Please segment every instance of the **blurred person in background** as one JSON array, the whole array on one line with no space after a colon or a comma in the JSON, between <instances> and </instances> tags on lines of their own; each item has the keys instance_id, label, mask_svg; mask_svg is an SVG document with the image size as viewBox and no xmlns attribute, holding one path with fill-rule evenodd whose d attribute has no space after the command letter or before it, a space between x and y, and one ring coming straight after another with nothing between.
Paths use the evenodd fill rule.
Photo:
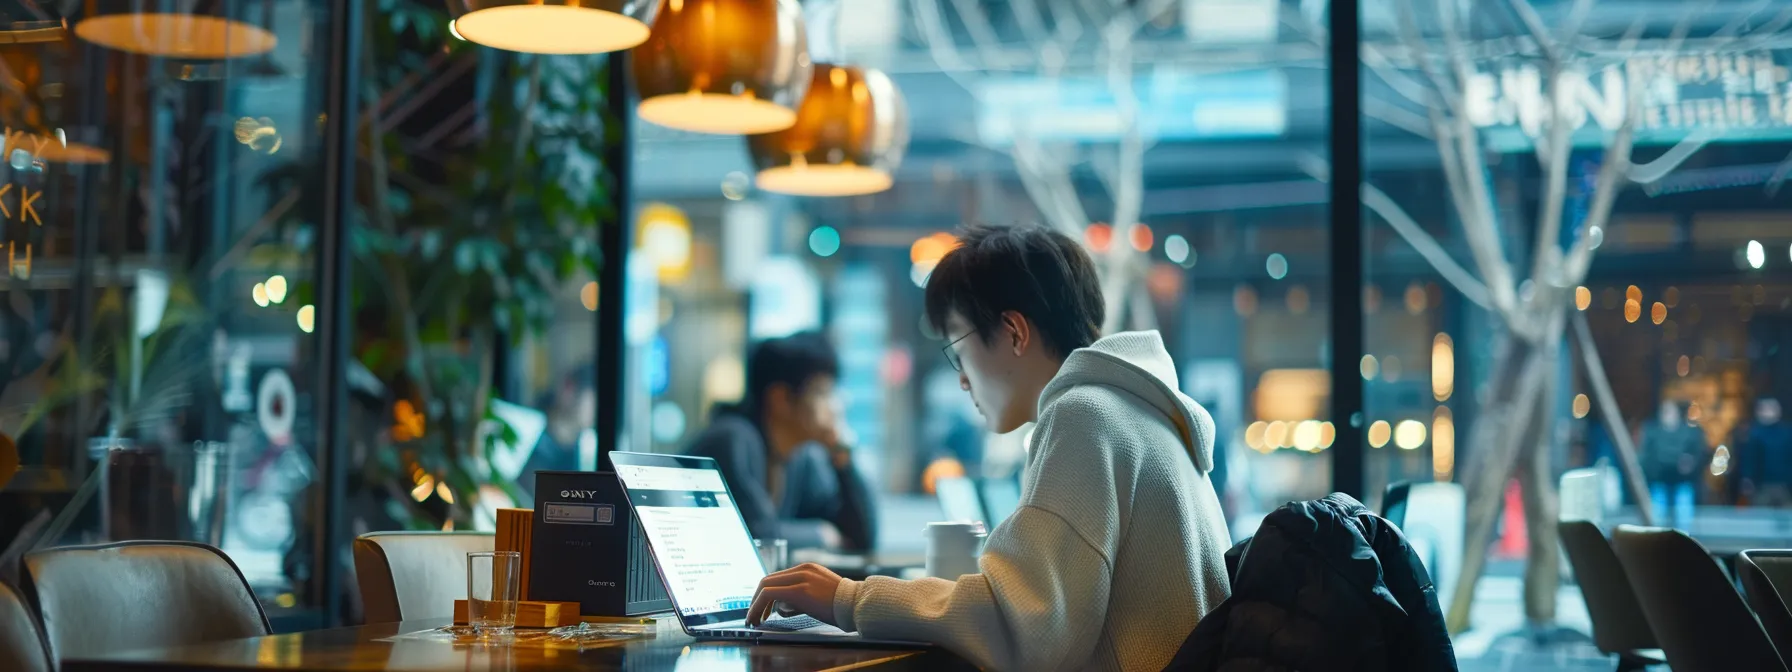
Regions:
<instances>
[{"instance_id":1,"label":"blurred person in background","mask_svg":"<svg viewBox=\"0 0 1792 672\"><path fill-rule=\"evenodd\" d=\"M875 542L876 509L868 487L852 463L851 450L842 439L840 404L835 392L840 366L835 349L818 333L803 333L762 342L754 347L747 361L745 397L739 405L718 405L708 428L694 440L687 453L716 459L751 533L758 539L785 539L792 550L806 548L868 552Z\"/></svg>"},{"instance_id":2,"label":"blurred person in background","mask_svg":"<svg viewBox=\"0 0 1792 672\"><path fill-rule=\"evenodd\" d=\"M1742 448L1745 464L1742 491L1752 504L1759 506L1782 507L1792 505L1792 427L1782 422L1782 409L1779 399L1765 396L1757 401L1754 419L1747 429Z\"/></svg>"},{"instance_id":3,"label":"blurred person in background","mask_svg":"<svg viewBox=\"0 0 1792 672\"><path fill-rule=\"evenodd\" d=\"M1662 512L1676 525L1687 525L1692 521L1696 500L1696 486L1699 481L1698 473L1705 460L1705 437L1700 429L1686 421L1687 406L1669 399L1663 402L1654 421L1643 428L1641 449L1647 469L1651 495L1655 510Z\"/></svg>"},{"instance_id":4,"label":"blurred person in background","mask_svg":"<svg viewBox=\"0 0 1792 672\"><path fill-rule=\"evenodd\" d=\"M534 492L535 472L539 470L560 471L580 470L580 445L583 435L594 429L596 409L595 365L586 364L564 375L553 390L538 401L537 407L543 410L546 416L546 429L534 447L518 479L518 485L532 496Z\"/></svg>"}]
</instances>

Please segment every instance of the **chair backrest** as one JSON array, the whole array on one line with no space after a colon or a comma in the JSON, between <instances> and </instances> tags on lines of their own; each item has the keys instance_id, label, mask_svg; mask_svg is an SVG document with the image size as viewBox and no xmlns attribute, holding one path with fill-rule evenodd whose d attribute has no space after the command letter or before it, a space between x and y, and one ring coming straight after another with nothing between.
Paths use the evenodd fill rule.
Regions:
<instances>
[{"instance_id":1,"label":"chair backrest","mask_svg":"<svg viewBox=\"0 0 1792 672\"><path fill-rule=\"evenodd\" d=\"M1718 564L1699 543L1676 529L1620 526L1614 535L1614 549L1629 578L1643 612L1672 669L1678 672L1723 672L1733 670L1786 670L1784 663L1762 627Z\"/></svg>"},{"instance_id":2,"label":"chair backrest","mask_svg":"<svg viewBox=\"0 0 1792 672\"><path fill-rule=\"evenodd\" d=\"M218 549L200 543L131 541L111 544L50 549L26 555L25 595L37 608L53 659L64 660L116 651L177 646L267 635L271 631L261 606L236 565Z\"/></svg>"},{"instance_id":3,"label":"chair backrest","mask_svg":"<svg viewBox=\"0 0 1792 672\"><path fill-rule=\"evenodd\" d=\"M1580 520L1599 524L1603 521L1604 505L1603 501L1605 469L1600 466L1571 470L1563 474L1559 480L1558 497L1558 519L1563 521Z\"/></svg>"},{"instance_id":4,"label":"chair backrest","mask_svg":"<svg viewBox=\"0 0 1792 672\"><path fill-rule=\"evenodd\" d=\"M1594 643L1603 653L1614 654L1643 649L1659 648L1625 569L1620 562L1609 541L1597 525L1584 519L1558 522L1558 533L1591 618Z\"/></svg>"},{"instance_id":5,"label":"chair backrest","mask_svg":"<svg viewBox=\"0 0 1792 672\"><path fill-rule=\"evenodd\" d=\"M1407 480L1389 485L1384 492L1381 516L1404 530L1406 513L1411 490L1413 484Z\"/></svg>"},{"instance_id":6,"label":"chair backrest","mask_svg":"<svg viewBox=\"0 0 1792 672\"><path fill-rule=\"evenodd\" d=\"M1466 516L1466 495L1462 486L1456 482L1407 483L1403 520L1397 524L1421 558L1436 585L1440 606L1447 611L1454 596L1456 581L1460 572Z\"/></svg>"},{"instance_id":7,"label":"chair backrest","mask_svg":"<svg viewBox=\"0 0 1792 672\"><path fill-rule=\"evenodd\" d=\"M1741 553L1737 563L1739 577L1745 597L1759 618L1765 631L1783 656L1792 650L1792 612L1785 603L1785 597L1792 594L1792 550L1749 550Z\"/></svg>"},{"instance_id":8,"label":"chair backrest","mask_svg":"<svg viewBox=\"0 0 1792 672\"><path fill-rule=\"evenodd\" d=\"M19 596L7 585L0 583L0 669L19 672L51 672L51 664L42 636L29 610Z\"/></svg>"},{"instance_id":9,"label":"chair backrest","mask_svg":"<svg viewBox=\"0 0 1792 672\"><path fill-rule=\"evenodd\" d=\"M452 617L454 600L467 598L467 553L494 550L495 536L491 533L461 532L376 532L362 535L354 540L353 552L365 623L397 622L408 619Z\"/></svg>"}]
</instances>

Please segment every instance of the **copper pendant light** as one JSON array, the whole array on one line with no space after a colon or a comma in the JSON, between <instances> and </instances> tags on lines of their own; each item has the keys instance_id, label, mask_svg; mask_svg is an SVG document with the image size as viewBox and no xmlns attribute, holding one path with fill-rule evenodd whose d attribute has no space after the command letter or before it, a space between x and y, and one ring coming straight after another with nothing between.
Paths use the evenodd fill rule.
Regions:
<instances>
[{"instance_id":1,"label":"copper pendant light","mask_svg":"<svg viewBox=\"0 0 1792 672\"><path fill-rule=\"evenodd\" d=\"M493 48L533 54L594 54L624 50L637 46L647 39L660 0L447 0L451 16L450 30L462 39Z\"/></svg>"},{"instance_id":2,"label":"copper pendant light","mask_svg":"<svg viewBox=\"0 0 1792 672\"><path fill-rule=\"evenodd\" d=\"M797 120L797 107L809 86L812 69L801 8L795 0L665 0L648 41L635 50L632 64L640 101L637 111L642 119L662 126L701 133L724 134L764 133L790 128Z\"/></svg>"},{"instance_id":3,"label":"copper pendant light","mask_svg":"<svg viewBox=\"0 0 1792 672\"><path fill-rule=\"evenodd\" d=\"M216 60L264 54L273 50L277 44L277 37L267 29L245 20L240 16L242 9L257 5L226 0L84 0L80 19L74 26L75 34L86 41L120 51L148 56L200 60Z\"/></svg>"},{"instance_id":4,"label":"copper pendant light","mask_svg":"<svg viewBox=\"0 0 1792 672\"><path fill-rule=\"evenodd\" d=\"M878 70L849 66L818 64L808 93L799 110L797 124L785 131L748 137L748 146L757 170L756 185L765 191L804 196L844 196L876 193L890 188L908 141L906 110L902 95L888 76Z\"/></svg>"}]
</instances>

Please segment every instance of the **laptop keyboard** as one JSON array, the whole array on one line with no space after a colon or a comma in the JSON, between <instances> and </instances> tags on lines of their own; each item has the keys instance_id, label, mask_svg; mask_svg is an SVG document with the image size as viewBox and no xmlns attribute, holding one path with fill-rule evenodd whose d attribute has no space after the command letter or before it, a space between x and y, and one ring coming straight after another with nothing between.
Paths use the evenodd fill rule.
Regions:
<instances>
[{"instance_id":1,"label":"laptop keyboard","mask_svg":"<svg viewBox=\"0 0 1792 672\"><path fill-rule=\"evenodd\" d=\"M755 629L762 631L779 632L794 632L822 626L826 624L806 614L764 622Z\"/></svg>"}]
</instances>

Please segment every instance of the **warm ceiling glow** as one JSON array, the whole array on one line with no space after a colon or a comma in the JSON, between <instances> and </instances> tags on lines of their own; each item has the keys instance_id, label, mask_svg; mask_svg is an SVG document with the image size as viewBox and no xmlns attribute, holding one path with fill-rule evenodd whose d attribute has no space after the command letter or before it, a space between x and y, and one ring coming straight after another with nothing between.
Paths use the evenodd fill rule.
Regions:
<instances>
[{"instance_id":1,"label":"warm ceiling glow","mask_svg":"<svg viewBox=\"0 0 1792 672\"><path fill-rule=\"evenodd\" d=\"M596 311L598 304L598 287L596 281L589 281L580 289L580 299L583 306L589 311Z\"/></svg>"},{"instance_id":2,"label":"warm ceiling glow","mask_svg":"<svg viewBox=\"0 0 1792 672\"><path fill-rule=\"evenodd\" d=\"M84 19L75 26L76 35L89 42L121 51L143 55L190 59L214 60L266 54L275 48L278 40L274 34L261 27L231 19L191 14L165 13L124 13L95 16Z\"/></svg>"},{"instance_id":3,"label":"warm ceiling glow","mask_svg":"<svg viewBox=\"0 0 1792 672\"><path fill-rule=\"evenodd\" d=\"M1633 323L1639 319L1641 314L1641 306L1639 302L1635 300L1627 300L1624 309L1626 322Z\"/></svg>"},{"instance_id":4,"label":"warm ceiling glow","mask_svg":"<svg viewBox=\"0 0 1792 672\"><path fill-rule=\"evenodd\" d=\"M272 275L265 283L265 289L268 300L272 303L278 304L283 302L288 293L288 281L281 275Z\"/></svg>"},{"instance_id":5,"label":"warm ceiling glow","mask_svg":"<svg viewBox=\"0 0 1792 672\"><path fill-rule=\"evenodd\" d=\"M1572 403L1572 408L1573 416L1578 419L1586 417L1590 411L1590 400L1587 394L1582 393L1575 396Z\"/></svg>"},{"instance_id":6,"label":"warm ceiling glow","mask_svg":"<svg viewBox=\"0 0 1792 672\"><path fill-rule=\"evenodd\" d=\"M252 289L252 298L258 306L265 307L269 305L270 300L264 283L256 283Z\"/></svg>"},{"instance_id":7,"label":"warm ceiling glow","mask_svg":"<svg viewBox=\"0 0 1792 672\"><path fill-rule=\"evenodd\" d=\"M1654 302L1651 308L1651 319L1653 323L1659 325L1663 323L1667 316L1667 308L1663 302Z\"/></svg>"},{"instance_id":8,"label":"warm ceiling glow","mask_svg":"<svg viewBox=\"0 0 1792 672\"><path fill-rule=\"evenodd\" d=\"M1433 441L1432 457L1433 457L1434 480L1443 481L1449 480L1454 467L1454 431L1453 418L1448 408L1439 406L1435 413L1432 427Z\"/></svg>"},{"instance_id":9,"label":"warm ceiling glow","mask_svg":"<svg viewBox=\"0 0 1792 672\"><path fill-rule=\"evenodd\" d=\"M1578 310L1585 311L1591 305L1592 295L1590 289L1584 286L1578 286L1575 291L1575 304Z\"/></svg>"},{"instance_id":10,"label":"warm ceiling glow","mask_svg":"<svg viewBox=\"0 0 1792 672\"><path fill-rule=\"evenodd\" d=\"M1448 400L1453 393L1454 383L1454 373L1453 342L1447 334L1439 333L1434 337L1431 366L1434 398L1440 402Z\"/></svg>"},{"instance_id":11,"label":"warm ceiling glow","mask_svg":"<svg viewBox=\"0 0 1792 672\"><path fill-rule=\"evenodd\" d=\"M1639 287L1635 285L1629 285L1626 290L1626 300L1639 303L1642 301L1643 295Z\"/></svg>"},{"instance_id":12,"label":"warm ceiling glow","mask_svg":"<svg viewBox=\"0 0 1792 672\"><path fill-rule=\"evenodd\" d=\"M471 12L454 19L453 28L463 39L486 46L510 51L540 54L592 54L625 50L645 42L649 34L648 26L635 18L595 8L555 5L528 4L492 7Z\"/></svg>"},{"instance_id":13,"label":"warm ceiling glow","mask_svg":"<svg viewBox=\"0 0 1792 672\"><path fill-rule=\"evenodd\" d=\"M1273 421L1268 424L1265 434L1265 445L1277 448L1289 446L1289 435L1292 424L1279 421Z\"/></svg>"},{"instance_id":14,"label":"warm ceiling glow","mask_svg":"<svg viewBox=\"0 0 1792 672\"><path fill-rule=\"evenodd\" d=\"M1414 450L1424 444L1426 437L1426 428L1424 424L1415 420L1403 420L1394 428L1394 439L1395 445L1404 450Z\"/></svg>"},{"instance_id":15,"label":"warm ceiling glow","mask_svg":"<svg viewBox=\"0 0 1792 672\"><path fill-rule=\"evenodd\" d=\"M1412 282L1406 289L1403 295L1403 303L1409 314L1416 315L1423 313L1428 302L1423 288L1418 282Z\"/></svg>"},{"instance_id":16,"label":"warm ceiling glow","mask_svg":"<svg viewBox=\"0 0 1792 672\"><path fill-rule=\"evenodd\" d=\"M1245 430L1245 439L1247 446L1254 450L1266 453L1274 449L1274 446L1266 446L1265 441L1267 430L1267 423L1259 420L1250 424Z\"/></svg>"},{"instance_id":17,"label":"warm ceiling glow","mask_svg":"<svg viewBox=\"0 0 1792 672\"><path fill-rule=\"evenodd\" d=\"M1291 442L1293 447L1304 452L1317 452L1320 448L1322 431L1320 423L1316 419L1299 422L1294 428Z\"/></svg>"},{"instance_id":18,"label":"warm ceiling glow","mask_svg":"<svg viewBox=\"0 0 1792 672\"><path fill-rule=\"evenodd\" d=\"M871 194L887 190L893 186L893 177L885 170L857 165L811 165L802 166L784 166L767 168L758 172L755 185L763 190L797 196L830 197Z\"/></svg>"},{"instance_id":19,"label":"warm ceiling glow","mask_svg":"<svg viewBox=\"0 0 1792 672\"><path fill-rule=\"evenodd\" d=\"M1321 449L1329 448L1334 444L1336 432L1334 425L1329 421L1321 422L1320 431L1321 442L1320 445Z\"/></svg>"},{"instance_id":20,"label":"warm ceiling glow","mask_svg":"<svg viewBox=\"0 0 1792 672\"><path fill-rule=\"evenodd\" d=\"M312 333L315 325L315 310L313 305L304 305L297 312L296 318L299 328L306 333Z\"/></svg>"},{"instance_id":21,"label":"warm ceiling glow","mask_svg":"<svg viewBox=\"0 0 1792 672\"><path fill-rule=\"evenodd\" d=\"M788 129L796 123L797 115L795 110L747 95L690 92L657 96L641 101L636 109L643 120L663 126L687 131L714 134L754 134L767 133Z\"/></svg>"},{"instance_id":22,"label":"warm ceiling glow","mask_svg":"<svg viewBox=\"0 0 1792 672\"><path fill-rule=\"evenodd\" d=\"M1378 420L1371 424L1368 431L1368 439L1372 448L1382 448L1387 444L1390 438L1391 430L1389 423Z\"/></svg>"},{"instance_id":23,"label":"warm ceiling glow","mask_svg":"<svg viewBox=\"0 0 1792 672\"><path fill-rule=\"evenodd\" d=\"M662 203L650 203L642 208L637 217L636 247L653 265L661 283L672 284L681 281L688 275L691 266L692 240L691 228L687 215L677 207Z\"/></svg>"},{"instance_id":24,"label":"warm ceiling glow","mask_svg":"<svg viewBox=\"0 0 1792 672\"><path fill-rule=\"evenodd\" d=\"M931 266L941 260L945 255L958 246L958 240L950 233L938 232L918 239L911 246L910 253L911 263Z\"/></svg>"}]
</instances>

